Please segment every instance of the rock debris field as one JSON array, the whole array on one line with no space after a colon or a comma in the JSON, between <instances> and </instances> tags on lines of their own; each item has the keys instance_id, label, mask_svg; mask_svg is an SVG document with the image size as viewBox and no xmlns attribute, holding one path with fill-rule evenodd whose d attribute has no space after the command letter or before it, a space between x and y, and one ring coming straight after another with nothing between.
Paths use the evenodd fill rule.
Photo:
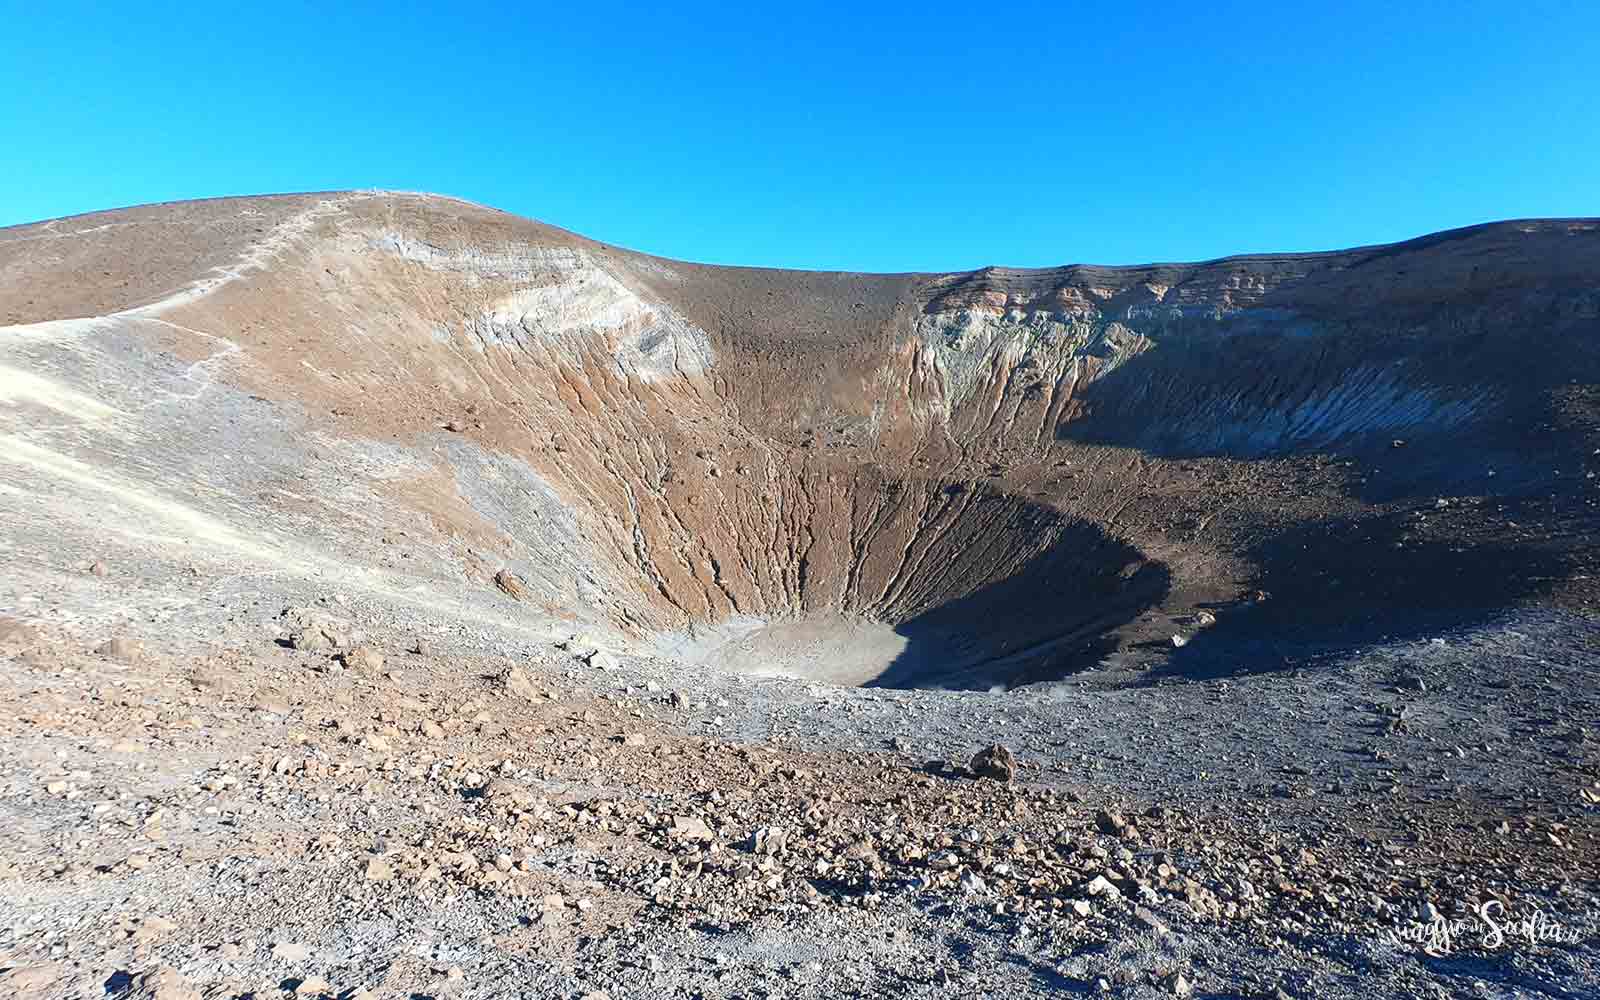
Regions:
<instances>
[{"instance_id":1,"label":"rock debris field","mask_svg":"<svg viewBox=\"0 0 1600 1000\"><path fill-rule=\"evenodd\" d=\"M1582 997L1600 994L1600 576L1600 221L1500 222L1388 246L1145 266L872 275L713 267L652 258L449 197L345 192L152 205L0 230L0 994L28 998L501 997Z\"/></svg>"}]
</instances>

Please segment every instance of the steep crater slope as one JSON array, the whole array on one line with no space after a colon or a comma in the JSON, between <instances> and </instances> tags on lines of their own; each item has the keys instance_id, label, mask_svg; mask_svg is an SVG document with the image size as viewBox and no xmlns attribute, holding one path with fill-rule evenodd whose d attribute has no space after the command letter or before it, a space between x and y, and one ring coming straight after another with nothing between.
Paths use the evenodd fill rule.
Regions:
<instances>
[{"instance_id":1,"label":"steep crater slope","mask_svg":"<svg viewBox=\"0 0 1600 1000\"><path fill-rule=\"evenodd\" d=\"M800 674L849 684L988 686L1051 678L1119 651L1235 652L1264 639L1327 645L1464 619L1534 598L1588 608L1593 511L1600 236L1591 222L1501 223L1384 248L1171 265L881 276L706 267L650 258L465 203L427 196L349 193L157 206L0 232L0 294L9 322L0 369L8 458L63 505L110 493L223 538L236 559L291 562L321 573L331 553L391 597L486 601L475 613L541 621L739 670ZM299 528L263 535L265 513ZM75 316L73 284L90 285ZM138 526L114 523L133 545Z\"/></svg>"}]
</instances>

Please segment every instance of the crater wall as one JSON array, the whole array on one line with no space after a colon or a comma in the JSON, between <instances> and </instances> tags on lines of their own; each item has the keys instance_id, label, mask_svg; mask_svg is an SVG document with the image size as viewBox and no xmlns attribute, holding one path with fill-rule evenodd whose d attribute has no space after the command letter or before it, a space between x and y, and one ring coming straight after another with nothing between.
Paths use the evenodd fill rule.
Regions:
<instances>
[{"instance_id":1,"label":"crater wall","mask_svg":"<svg viewBox=\"0 0 1600 1000\"><path fill-rule=\"evenodd\" d=\"M667 649L663 637L738 635L751 670L785 666L784 637L869 625L894 634L848 671L853 682L1001 685L1054 676L1125 647L1162 643L1199 609L1245 605L1293 556L1271 542L1320 523L1393 525L1411 509L1434 509L1432 533L1537 503L1538 544L1556 555L1578 553L1592 522L1600 234L1585 220L1497 224L1388 247L1177 265L876 276L715 268L650 258L466 203L426 196L361 193L189 203L0 232L11 435L74 461L93 449L96 433L79 419L27 427L21 395L133 400L156 372L260 401L208 428L185 426L182 408L126 417L128 440L181 450L186 434L223 453L236 425L331 442L302 460L346 478L366 517L427 535L438 557L415 587L521 581L505 608ZM150 485L189 496L228 495L235 520L249 479L191 467L186 482ZM1560 589L1580 576L1561 555L1555 586L1463 595L1463 611ZM81 364L114 341L145 345L127 370ZM1352 618L1380 614L1396 598L1333 593ZM93 295L70 300L63 289L91 266L104 271ZM360 554L371 527L329 528ZM159 281L139 269L141 251L161 245ZM1341 565L1341 553L1322 548L1318 570ZM722 663L706 643L676 644Z\"/></svg>"}]
</instances>

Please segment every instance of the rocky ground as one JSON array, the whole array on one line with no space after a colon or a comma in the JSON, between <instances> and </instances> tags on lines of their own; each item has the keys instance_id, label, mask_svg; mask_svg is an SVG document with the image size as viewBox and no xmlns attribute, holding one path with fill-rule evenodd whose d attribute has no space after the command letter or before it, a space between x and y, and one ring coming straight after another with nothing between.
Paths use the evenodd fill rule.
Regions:
<instances>
[{"instance_id":1,"label":"rocky ground","mask_svg":"<svg viewBox=\"0 0 1600 1000\"><path fill-rule=\"evenodd\" d=\"M1575 653L1597 637L1593 624L1546 613L1374 651L1360 658L1227 677L1165 678L1132 661L1007 694L836 688L792 680L721 675L596 649L582 637L549 643L405 633L383 609L329 596L212 633L84 634L43 621L6 621L0 802L11 837L0 851L5 982L21 996L611 996L781 997L1100 994L1118 996L1578 996L1600 988L1597 822L1600 785L1591 661Z\"/></svg>"}]
</instances>

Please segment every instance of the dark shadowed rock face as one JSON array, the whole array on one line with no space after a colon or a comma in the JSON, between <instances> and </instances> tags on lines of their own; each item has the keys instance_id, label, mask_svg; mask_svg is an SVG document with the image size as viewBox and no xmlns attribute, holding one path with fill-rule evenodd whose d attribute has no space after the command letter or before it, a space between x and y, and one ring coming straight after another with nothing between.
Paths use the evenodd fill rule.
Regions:
<instances>
[{"instance_id":1,"label":"dark shadowed rock face","mask_svg":"<svg viewBox=\"0 0 1600 1000\"><path fill-rule=\"evenodd\" d=\"M896 686L1013 684L1056 676L1124 648L1202 655L1234 637L1257 644L1307 628L1334 645L1364 629L1399 630L1414 610L1457 621L1530 599L1590 607L1600 369L1600 227L1588 220L1501 223L1348 252L1234 258L1203 264L880 276L705 267L645 257L467 203L426 196L342 194L159 205L0 231L0 397L13 457L65 504L112 490L231 557L310 573L335 555L367 585L455 599L464 587L513 595L499 613L604 630L733 667ZM802 651L836 628L828 657L852 660L842 674ZM1210 608L1216 628L1184 626L1198 606ZM418 553L393 557L401 534ZM314 501L300 485L329 484Z\"/></svg>"}]
</instances>

